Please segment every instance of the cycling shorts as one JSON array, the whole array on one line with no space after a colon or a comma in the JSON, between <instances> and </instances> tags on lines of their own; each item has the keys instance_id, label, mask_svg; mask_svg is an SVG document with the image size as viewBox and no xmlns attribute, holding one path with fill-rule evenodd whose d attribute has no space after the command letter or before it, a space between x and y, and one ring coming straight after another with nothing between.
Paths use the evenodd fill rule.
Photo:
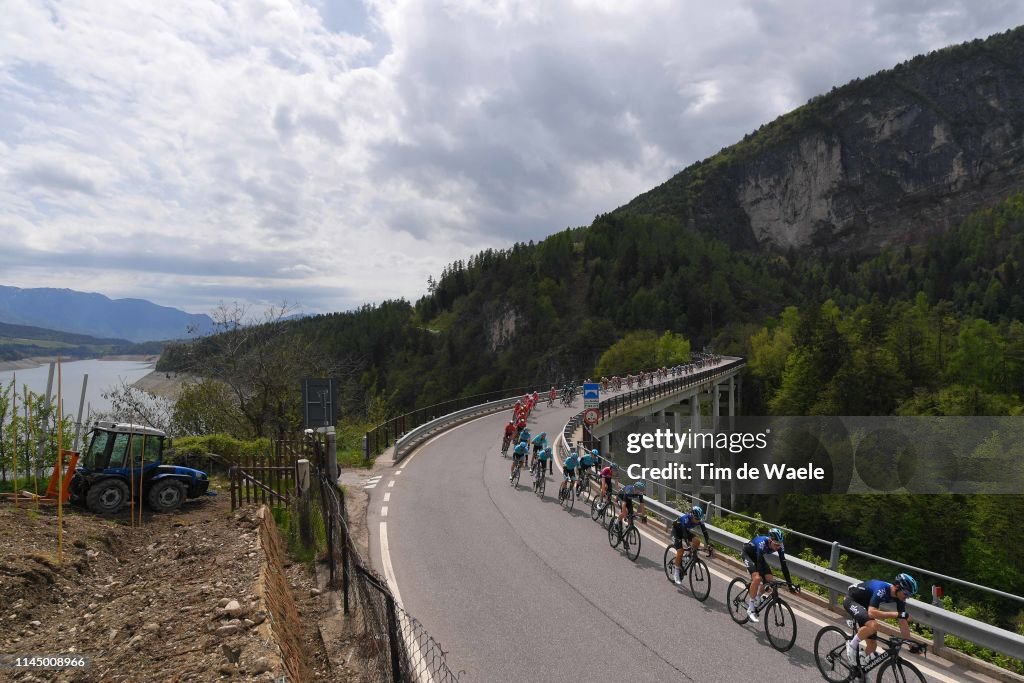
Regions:
<instances>
[{"instance_id":1,"label":"cycling shorts","mask_svg":"<svg viewBox=\"0 0 1024 683\"><path fill-rule=\"evenodd\" d=\"M625 496L620 493L617 496L620 502L626 504L627 514L633 514L633 501L632 497Z\"/></svg>"},{"instance_id":2,"label":"cycling shorts","mask_svg":"<svg viewBox=\"0 0 1024 683\"><path fill-rule=\"evenodd\" d=\"M763 555L758 561L756 548L753 545L748 543L743 548L741 558L748 571L748 573L752 575L756 572L763 577L772 573Z\"/></svg>"},{"instance_id":3,"label":"cycling shorts","mask_svg":"<svg viewBox=\"0 0 1024 683\"><path fill-rule=\"evenodd\" d=\"M843 601L843 607L847 612L855 621L858 627L863 627L871 619L868 615L868 609L852 598L848 594Z\"/></svg>"},{"instance_id":4,"label":"cycling shorts","mask_svg":"<svg viewBox=\"0 0 1024 683\"><path fill-rule=\"evenodd\" d=\"M513 458L516 460L522 459L526 457L526 453L522 453L514 451L513 452Z\"/></svg>"},{"instance_id":5,"label":"cycling shorts","mask_svg":"<svg viewBox=\"0 0 1024 683\"><path fill-rule=\"evenodd\" d=\"M567 480L575 480L575 469L571 468L566 468L564 471L564 478Z\"/></svg>"},{"instance_id":6,"label":"cycling shorts","mask_svg":"<svg viewBox=\"0 0 1024 683\"><path fill-rule=\"evenodd\" d=\"M678 522L673 523L672 535L673 539L673 546L675 549L679 549L683 543L689 544L695 536L692 531Z\"/></svg>"}]
</instances>

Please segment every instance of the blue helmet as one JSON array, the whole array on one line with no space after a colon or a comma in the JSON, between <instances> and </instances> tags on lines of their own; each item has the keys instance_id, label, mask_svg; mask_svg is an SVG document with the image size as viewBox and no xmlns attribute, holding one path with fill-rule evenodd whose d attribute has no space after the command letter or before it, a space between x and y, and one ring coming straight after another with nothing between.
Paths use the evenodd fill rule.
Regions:
<instances>
[{"instance_id":1,"label":"blue helmet","mask_svg":"<svg viewBox=\"0 0 1024 683\"><path fill-rule=\"evenodd\" d=\"M906 573L900 573L895 576L894 584L898 587L906 592L908 596L917 594L918 589L918 585L915 579L910 575Z\"/></svg>"},{"instance_id":2,"label":"blue helmet","mask_svg":"<svg viewBox=\"0 0 1024 683\"><path fill-rule=\"evenodd\" d=\"M782 544L784 540L784 534L782 530L776 527L769 529L768 535L770 539Z\"/></svg>"},{"instance_id":3,"label":"blue helmet","mask_svg":"<svg viewBox=\"0 0 1024 683\"><path fill-rule=\"evenodd\" d=\"M591 450L591 455L595 456L599 456L599 450L595 448Z\"/></svg>"},{"instance_id":4,"label":"blue helmet","mask_svg":"<svg viewBox=\"0 0 1024 683\"><path fill-rule=\"evenodd\" d=\"M691 512L699 521L703 521L705 518L705 512L701 506L697 505L692 508Z\"/></svg>"},{"instance_id":5,"label":"blue helmet","mask_svg":"<svg viewBox=\"0 0 1024 683\"><path fill-rule=\"evenodd\" d=\"M645 489L645 482L643 481L638 481L633 484L634 488L634 489L643 490Z\"/></svg>"}]
</instances>

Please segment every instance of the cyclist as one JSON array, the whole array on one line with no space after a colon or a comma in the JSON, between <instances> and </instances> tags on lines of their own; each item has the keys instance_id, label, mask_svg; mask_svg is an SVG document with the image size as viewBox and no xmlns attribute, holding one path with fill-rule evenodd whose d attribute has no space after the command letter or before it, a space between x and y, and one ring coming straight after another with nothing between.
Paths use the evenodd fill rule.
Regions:
<instances>
[{"instance_id":1,"label":"cyclist","mask_svg":"<svg viewBox=\"0 0 1024 683\"><path fill-rule=\"evenodd\" d=\"M548 407L553 406L554 402L558 396L556 388L553 384L548 395Z\"/></svg>"},{"instance_id":2,"label":"cyclist","mask_svg":"<svg viewBox=\"0 0 1024 683\"><path fill-rule=\"evenodd\" d=\"M591 451L584 451L583 455L579 460L579 474L581 479L590 469L596 465L594 454L599 452L595 449Z\"/></svg>"},{"instance_id":3,"label":"cyclist","mask_svg":"<svg viewBox=\"0 0 1024 683\"><path fill-rule=\"evenodd\" d=\"M505 456L517 429L516 428L514 420L510 420L505 426L504 430L504 434L501 452Z\"/></svg>"},{"instance_id":4,"label":"cyclist","mask_svg":"<svg viewBox=\"0 0 1024 683\"><path fill-rule=\"evenodd\" d=\"M539 452L543 451L547 444L546 437L546 432L541 432L531 440L532 445L531 466L531 470L532 472Z\"/></svg>"},{"instance_id":5,"label":"cyclist","mask_svg":"<svg viewBox=\"0 0 1024 683\"><path fill-rule=\"evenodd\" d=\"M916 580L908 573L899 573L892 582L874 579L865 581L849 587L843 606L856 622L858 630L846 646L846 659L851 666L855 664L857 649L861 641L865 642L865 655L869 661L873 658L877 643L875 637L878 627L877 619L898 619L902 638L909 639L909 618L905 600L917 593L918 587ZM896 611L885 611L880 609L881 603L896 602Z\"/></svg>"},{"instance_id":6,"label":"cyclist","mask_svg":"<svg viewBox=\"0 0 1024 683\"><path fill-rule=\"evenodd\" d=\"M551 447L546 447L537 454L537 467L540 472L536 472L533 468L531 471L538 475L537 478L543 478L545 469L547 463L554 459Z\"/></svg>"},{"instance_id":7,"label":"cyclist","mask_svg":"<svg viewBox=\"0 0 1024 683\"><path fill-rule=\"evenodd\" d=\"M744 545L741 557L751 577L747 599L748 607L747 614L750 620L755 623L759 621L755 612L755 605L761 585L762 576L769 581L775 580L766 561L766 555L777 552L787 585L791 591L795 591L785 557L783 541L785 536L780 528L771 528L767 535L756 536Z\"/></svg>"},{"instance_id":8,"label":"cyclist","mask_svg":"<svg viewBox=\"0 0 1024 683\"><path fill-rule=\"evenodd\" d=\"M510 470L510 483L512 480L517 462L521 467L528 454L528 449L527 442L523 441L520 441L513 450L512 464Z\"/></svg>"},{"instance_id":9,"label":"cyclist","mask_svg":"<svg viewBox=\"0 0 1024 683\"><path fill-rule=\"evenodd\" d=\"M601 494L610 504L612 492L612 482L617 473L618 467L615 463L611 463L603 468L600 472L601 484Z\"/></svg>"},{"instance_id":10,"label":"cyclist","mask_svg":"<svg viewBox=\"0 0 1024 683\"><path fill-rule=\"evenodd\" d=\"M560 498L561 496L561 491L575 482L576 470L578 463L577 456L571 451L570 454L563 462L563 480L560 491Z\"/></svg>"},{"instance_id":11,"label":"cyclist","mask_svg":"<svg viewBox=\"0 0 1024 683\"><path fill-rule=\"evenodd\" d=\"M713 552L710 543L708 531L704 522L705 516L703 508L698 505L692 508L690 512L682 514L674 523L672 530L673 546L676 550L673 573L673 579L677 584L681 584L683 572L681 571L682 559L684 552L684 543L691 548L693 553L697 552L700 546L700 540L691 530L699 526L703 534L708 557L712 556Z\"/></svg>"},{"instance_id":12,"label":"cyclist","mask_svg":"<svg viewBox=\"0 0 1024 683\"><path fill-rule=\"evenodd\" d=\"M633 515L633 501L638 500L640 507L641 520L646 522L645 509L643 499L643 495L645 488L645 482L641 481L637 481L632 484L626 486L618 493L618 498L621 502L621 507L619 517L620 527L627 514Z\"/></svg>"}]
</instances>

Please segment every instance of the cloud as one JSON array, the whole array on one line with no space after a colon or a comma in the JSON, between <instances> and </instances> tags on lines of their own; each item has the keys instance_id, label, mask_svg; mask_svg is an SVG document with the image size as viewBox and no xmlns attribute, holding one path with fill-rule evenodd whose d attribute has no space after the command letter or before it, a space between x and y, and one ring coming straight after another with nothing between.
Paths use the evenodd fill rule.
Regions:
<instances>
[{"instance_id":1,"label":"cloud","mask_svg":"<svg viewBox=\"0 0 1024 683\"><path fill-rule=\"evenodd\" d=\"M448 263L489 247L501 248L588 222L815 95L923 52L1008 29L1024 17L1020 3L910 0L853 4L750 0L744 2L459 0L438 4L409 0L273 0L142 4L112 0L99 12L93 2L25 0L6 8L0 31L0 258L5 284L99 290L110 296L141 296L194 311L235 296L275 301L274 291L307 298L303 305L325 312L401 296L415 300Z\"/></svg>"}]
</instances>

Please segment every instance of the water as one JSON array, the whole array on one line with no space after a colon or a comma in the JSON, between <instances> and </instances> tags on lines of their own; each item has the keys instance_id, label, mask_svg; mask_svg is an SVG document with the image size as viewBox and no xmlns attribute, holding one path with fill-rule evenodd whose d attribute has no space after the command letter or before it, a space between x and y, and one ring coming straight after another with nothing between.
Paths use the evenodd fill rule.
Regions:
<instances>
[{"instance_id":1,"label":"water","mask_svg":"<svg viewBox=\"0 0 1024 683\"><path fill-rule=\"evenodd\" d=\"M60 370L64 414L74 420L77 415L84 374L89 376L83 411L83 422L89 413L104 412L110 409L110 403L101 396L103 392L118 387L124 382L130 385L153 370L152 362L92 359L61 363ZM32 392L42 395L46 390L49 367L48 363L34 368L0 371L0 391L7 391L15 374L17 382L19 413L22 406L23 386L27 385ZM55 398L57 390L57 372L55 367L52 392Z\"/></svg>"}]
</instances>

